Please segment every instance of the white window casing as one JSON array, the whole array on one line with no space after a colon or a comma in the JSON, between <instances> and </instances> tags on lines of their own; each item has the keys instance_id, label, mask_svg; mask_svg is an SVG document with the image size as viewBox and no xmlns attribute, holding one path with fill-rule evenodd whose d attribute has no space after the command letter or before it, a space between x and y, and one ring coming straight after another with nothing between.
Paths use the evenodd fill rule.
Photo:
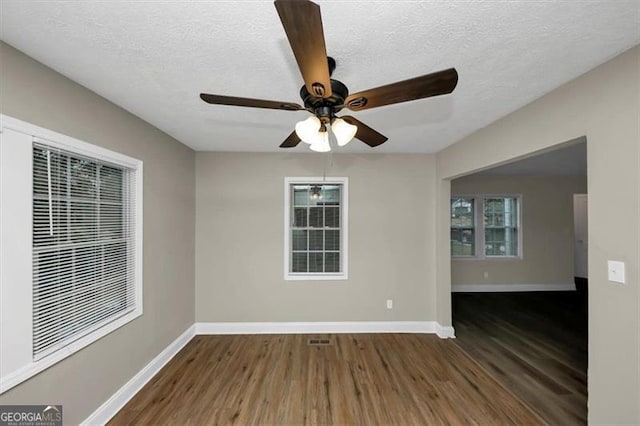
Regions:
<instances>
[{"instance_id":1,"label":"white window casing","mask_svg":"<svg viewBox=\"0 0 640 426\"><path fill-rule=\"evenodd\" d=\"M348 177L286 177L284 184L284 279L292 281L317 280L348 280ZM327 196L324 200L302 202L293 197L294 189L301 199L304 198L305 187L310 195L316 189ZM305 244L300 248L302 238Z\"/></svg>"},{"instance_id":2,"label":"white window casing","mask_svg":"<svg viewBox=\"0 0 640 426\"><path fill-rule=\"evenodd\" d=\"M0 232L0 394L136 318L142 314L142 162L133 158L0 114Z\"/></svg>"}]
</instances>

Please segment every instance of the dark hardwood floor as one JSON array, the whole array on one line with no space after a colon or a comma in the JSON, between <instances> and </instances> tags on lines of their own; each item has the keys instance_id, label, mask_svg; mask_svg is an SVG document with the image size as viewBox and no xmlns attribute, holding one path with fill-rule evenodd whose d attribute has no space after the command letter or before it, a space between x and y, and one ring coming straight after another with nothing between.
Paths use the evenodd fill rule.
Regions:
<instances>
[{"instance_id":1,"label":"dark hardwood floor","mask_svg":"<svg viewBox=\"0 0 640 426\"><path fill-rule=\"evenodd\" d=\"M443 340L434 335L408 334L342 334L321 336L297 335L197 336L158 373L111 421L110 425L150 424L203 425L226 424L257 425L319 424L374 425L513 425L544 424L540 418L498 383L451 340ZM331 345L309 346L309 338L330 338Z\"/></svg>"},{"instance_id":2,"label":"dark hardwood floor","mask_svg":"<svg viewBox=\"0 0 640 426\"><path fill-rule=\"evenodd\" d=\"M453 293L453 320L456 333L456 343L477 361L496 379L552 425L565 425L586 424L587 414L587 299L586 292L488 293Z\"/></svg>"}]
</instances>

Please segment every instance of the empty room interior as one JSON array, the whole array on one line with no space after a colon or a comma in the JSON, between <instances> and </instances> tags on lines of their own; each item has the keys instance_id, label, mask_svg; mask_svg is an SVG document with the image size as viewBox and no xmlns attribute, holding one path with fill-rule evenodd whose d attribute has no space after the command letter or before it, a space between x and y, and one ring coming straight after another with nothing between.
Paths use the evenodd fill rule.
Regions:
<instances>
[{"instance_id":1,"label":"empty room interior","mask_svg":"<svg viewBox=\"0 0 640 426\"><path fill-rule=\"evenodd\" d=\"M0 0L0 424L40 420L53 424L403 424L640 424L640 1L374 2L286 0L245 2L113 1L87 2Z\"/></svg>"}]
</instances>

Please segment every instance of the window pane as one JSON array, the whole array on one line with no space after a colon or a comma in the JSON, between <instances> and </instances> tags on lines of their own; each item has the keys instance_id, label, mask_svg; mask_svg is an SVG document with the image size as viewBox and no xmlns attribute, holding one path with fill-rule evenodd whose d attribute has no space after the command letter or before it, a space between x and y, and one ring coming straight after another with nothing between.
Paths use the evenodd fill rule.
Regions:
<instances>
[{"instance_id":1,"label":"window pane","mask_svg":"<svg viewBox=\"0 0 640 426\"><path fill-rule=\"evenodd\" d=\"M335 205L339 204L340 200L340 185L322 185L323 189L323 198L324 202L328 204Z\"/></svg>"},{"instance_id":2,"label":"window pane","mask_svg":"<svg viewBox=\"0 0 640 426\"><path fill-rule=\"evenodd\" d=\"M309 255L309 272L323 272L323 257L324 257L322 252L310 252Z\"/></svg>"},{"instance_id":3,"label":"window pane","mask_svg":"<svg viewBox=\"0 0 640 426\"><path fill-rule=\"evenodd\" d=\"M451 217L451 227L466 227L470 228L474 226L474 200L465 198L455 198L452 200Z\"/></svg>"},{"instance_id":4,"label":"window pane","mask_svg":"<svg viewBox=\"0 0 640 426\"><path fill-rule=\"evenodd\" d=\"M49 157L49 164L47 161L47 152L49 151L42 148L34 147L33 155L33 177L34 195L41 195L48 196L49 192L49 175L51 178L51 193L53 197L62 196L67 196L67 157L55 152L50 152Z\"/></svg>"},{"instance_id":5,"label":"window pane","mask_svg":"<svg viewBox=\"0 0 640 426\"><path fill-rule=\"evenodd\" d=\"M503 212L504 210L504 199L500 198L489 198L485 199L485 211L494 212Z\"/></svg>"},{"instance_id":6,"label":"window pane","mask_svg":"<svg viewBox=\"0 0 640 426\"><path fill-rule=\"evenodd\" d=\"M68 224L67 217L68 203L64 201L51 200L51 217L49 214L49 204L48 200L38 199L33 199L33 246L45 246L54 244L60 241L66 241L68 236Z\"/></svg>"},{"instance_id":7,"label":"window pane","mask_svg":"<svg viewBox=\"0 0 640 426\"><path fill-rule=\"evenodd\" d=\"M292 272L307 272L307 258L308 254L305 252L292 252Z\"/></svg>"},{"instance_id":8,"label":"window pane","mask_svg":"<svg viewBox=\"0 0 640 426\"><path fill-rule=\"evenodd\" d=\"M504 239L505 239L504 233L504 229L498 228L485 228L485 254L489 256L499 256L504 255L505 251Z\"/></svg>"},{"instance_id":9,"label":"window pane","mask_svg":"<svg viewBox=\"0 0 640 426\"><path fill-rule=\"evenodd\" d=\"M123 176L122 170L121 170L107 166L100 166L100 199L107 201L118 202L122 200Z\"/></svg>"},{"instance_id":10,"label":"window pane","mask_svg":"<svg viewBox=\"0 0 640 426\"><path fill-rule=\"evenodd\" d=\"M321 207L310 207L309 212L309 226L313 228L322 228L324 225L324 208L320 206Z\"/></svg>"},{"instance_id":11,"label":"window pane","mask_svg":"<svg viewBox=\"0 0 640 426\"><path fill-rule=\"evenodd\" d=\"M122 238L124 230L123 215L123 211L121 205L106 204L102 204L99 206L100 212L100 238Z\"/></svg>"},{"instance_id":12,"label":"window pane","mask_svg":"<svg viewBox=\"0 0 640 426\"><path fill-rule=\"evenodd\" d=\"M518 222L517 209L517 199L513 198L505 199L504 224L505 226L514 227L518 226L517 220Z\"/></svg>"},{"instance_id":13,"label":"window pane","mask_svg":"<svg viewBox=\"0 0 640 426\"><path fill-rule=\"evenodd\" d=\"M324 231L320 230L312 230L310 231L309 232L309 250L323 250L323 235Z\"/></svg>"},{"instance_id":14,"label":"window pane","mask_svg":"<svg viewBox=\"0 0 640 426\"><path fill-rule=\"evenodd\" d=\"M307 206L309 201L309 194L308 185L294 185L294 195L293 197L295 206Z\"/></svg>"},{"instance_id":15,"label":"window pane","mask_svg":"<svg viewBox=\"0 0 640 426\"><path fill-rule=\"evenodd\" d=\"M89 241L95 239L96 233L96 227L97 207L95 203L87 202L77 202L71 201L70 206L69 218L70 224L70 241L74 242L85 241Z\"/></svg>"},{"instance_id":16,"label":"window pane","mask_svg":"<svg viewBox=\"0 0 640 426\"><path fill-rule=\"evenodd\" d=\"M291 225L294 227L307 227L307 214L308 210L307 207L295 207L294 210L293 224Z\"/></svg>"},{"instance_id":17,"label":"window pane","mask_svg":"<svg viewBox=\"0 0 640 426\"><path fill-rule=\"evenodd\" d=\"M329 207L325 207L324 217L325 221L325 227L336 228L340 227L340 222L339 224L340 216L339 207L327 206Z\"/></svg>"},{"instance_id":18,"label":"window pane","mask_svg":"<svg viewBox=\"0 0 640 426\"><path fill-rule=\"evenodd\" d=\"M473 229L451 229L451 252L452 256L475 256L475 234Z\"/></svg>"},{"instance_id":19,"label":"window pane","mask_svg":"<svg viewBox=\"0 0 640 426\"><path fill-rule=\"evenodd\" d=\"M503 226L504 222L504 218L503 214L495 212L488 212L485 210L484 218L484 222L485 226L491 227L496 226Z\"/></svg>"},{"instance_id":20,"label":"window pane","mask_svg":"<svg viewBox=\"0 0 640 426\"><path fill-rule=\"evenodd\" d=\"M325 252L325 272L340 272L340 252Z\"/></svg>"},{"instance_id":21,"label":"window pane","mask_svg":"<svg viewBox=\"0 0 640 426\"><path fill-rule=\"evenodd\" d=\"M517 228L494 228L486 230L485 245L485 254L488 256L518 256L518 232Z\"/></svg>"},{"instance_id":22,"label":"window pane","mask_svg":"<svg viewBox=\"0 0 640 426\"><path fill-rule=\"evenodd\" d=\"M70 192L71 197L80 198L85 198L94 199L97 195L97 165L84 159L70 158L70 165L71 169L70 182L71 185Z\"/></svg>"},{"instance_id":23,"label":"window pane","mask_svg":"<svg viewBox=\"0 0 640 426\"><path fill-rule=\"evenodd\" d=\"M324 250L340 250L340 230L325 230L325 237Z\"/></svg>"},{"instance_id":24,"label":"window pane","mask_svg":"<svg viewBox=\"0 0 640 426\"><path fill-rule=\"evenodd\" d=\"M507 228L505 236L505 256L519 256L518 249L518 232L517 228Z\"/></svg>"},{"instance_id":25,"label":"window pane","mask_svg":"<svg viewBox=\"0 0 640 426\"><path fill-rule=\"evenodd\" d=\"M296 251L301 250L307 251L307 232L309 231L303 230L292 230L292 249Z\"/></svg>"}]
</instances>

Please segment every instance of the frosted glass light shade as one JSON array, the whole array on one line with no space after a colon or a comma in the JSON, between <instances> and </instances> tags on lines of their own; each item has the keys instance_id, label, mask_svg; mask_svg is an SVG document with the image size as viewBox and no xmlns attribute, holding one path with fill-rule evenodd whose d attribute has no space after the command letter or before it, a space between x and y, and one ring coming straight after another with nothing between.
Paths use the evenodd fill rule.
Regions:
<instances>
[{"instance_id":1,"label":"frosted glass light shade","mask_svg":"<svg viewBox=\"0 0 640 426\"><path fill-rule=\"evenodd\" d=\"M310 149L316 152L328 152L331 150L329 142L328 133L327 131L323 132L317 132L315 140L311 143Z\"/></svg>"},{"instance_id":2,"label":"frosted glass light shade","mask_svg":"<svg viewBox=\"0 0 640 426\"><path fill-rule=\"evenodd\" d=\"M337 142L339 146L344 146L353 139L357 131L357 126L348 123L342 119L336 118L331 126L331 128L336 138Z\"/></svg>"},{"instance_id":3,"label":"frosted glass light shade","mask_svg":"<svg viewBox=\"0 0 640 426\"><path fill-rule=\"evenodd\" d=\"M312 144L317 138L318 133L321 125L320 121L316 116L311 116L306 119L297 123L295 126L295 131L298 137L304 142L308 144Z\"/></svg>"}]
</instances>

